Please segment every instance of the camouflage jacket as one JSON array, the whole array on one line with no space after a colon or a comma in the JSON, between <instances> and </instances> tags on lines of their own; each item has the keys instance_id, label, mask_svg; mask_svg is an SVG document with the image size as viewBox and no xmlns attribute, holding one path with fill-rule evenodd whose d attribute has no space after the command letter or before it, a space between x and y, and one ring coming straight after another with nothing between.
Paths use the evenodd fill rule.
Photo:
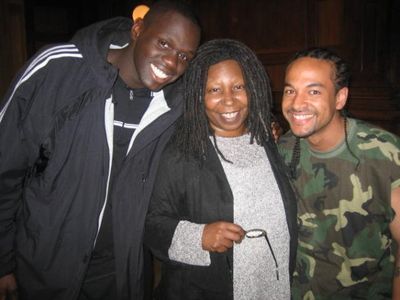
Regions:
<instances>
[{"instance_id":1,"label":"camouflage jacket","mask_svg":"<svg viewBox=\"0 0 400 300\"><path fill-rule=\"evenodd\" d=\"M390 203L391 190L400 186L400 139L392 134L355 119L348 119L348 146L344 142L333 150L325 153L316 152L310 149L305 139L300 139L300 162L297 168L294 182L299 194L298 206L299 240L297 255L296 270L294 274L292 293L294 299L390 299L394 266L394 252L389 225L394 216ZM287 165L290 163L296 138L289 132L279 140L280 151Z\"/></svg>"}]
</instances>

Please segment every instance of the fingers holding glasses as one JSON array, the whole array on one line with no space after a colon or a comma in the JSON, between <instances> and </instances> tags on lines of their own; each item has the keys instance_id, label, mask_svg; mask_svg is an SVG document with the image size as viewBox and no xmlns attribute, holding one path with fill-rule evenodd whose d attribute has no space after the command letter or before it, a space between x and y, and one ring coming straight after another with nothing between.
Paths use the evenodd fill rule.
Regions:
<instances>
[{"instance_id":1,"label":"fingers holding glasses","mask_svg":"<svg viewBox=\"0 0 400 300\"><path fill-rule=\"evenodd\" d=\"M213 223L207 224L204 228L202 239L202 245L203 249L212 252L219 252L219 253L227 251L228 249L232 247L234 242L239 243L244 238L245 232L240 226L229 222L220 221Z\"/></svg>"}]
</instances>

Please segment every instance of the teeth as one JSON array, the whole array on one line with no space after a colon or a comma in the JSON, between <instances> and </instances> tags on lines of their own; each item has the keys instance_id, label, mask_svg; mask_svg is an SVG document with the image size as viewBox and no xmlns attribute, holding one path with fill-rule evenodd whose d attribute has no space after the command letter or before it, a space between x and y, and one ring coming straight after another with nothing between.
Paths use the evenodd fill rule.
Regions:
<instances>
[{"instance_id":1,"label":"teeth","mask_svg":"<svg viewBox=\"0 0 400 300\"><path fill-rule=\"evenodd\" d=\"M223 114L222 113L223 117L228 118L233 118L237 116L238 112L231 112L229 113L224 113Z\"/></svg>"},{"instance_id":2,"label":"teeth","mask_svg":"<svg viewBox=\"0 0 400 300\"><path fill-rule=\"evenodd\" d=\"M308 114L304 115L306 114L297 115L293 114L293 118L299 120L304 120L312 117L313 116L312 114Z\"/></svg>"},{"instance_id":3,"label":"teeth","mask_svg":"<svg viewBox=\"0 0 400 300\"><path fill-rule=\"evenodd\" d=\"M162 79L166 79L168 76L168 75L158 68L152 64L150 65L153 72L156 76Z\"/></svg>"}]
</instances>

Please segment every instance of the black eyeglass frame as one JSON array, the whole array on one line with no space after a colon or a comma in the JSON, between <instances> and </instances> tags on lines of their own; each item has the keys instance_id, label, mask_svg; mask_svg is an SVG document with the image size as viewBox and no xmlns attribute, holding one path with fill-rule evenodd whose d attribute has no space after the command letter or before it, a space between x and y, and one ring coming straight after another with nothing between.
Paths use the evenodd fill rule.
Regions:
<instances>
[{"instance_id":1,"label":"black eyeglass frame","mask_svg":"<svg viewBox=\"0 0 400 300\"><path fill-rule=\"evenodd\" d=\"M265 230L256 228L254 229L252 229L245 231L245 236L248 238L252 239L257 238L264 237L267 242L268 245L271 253L274 260L277 280L279 280L279 272L277 260L272 247L268 238L267 232Z\"/></svg>"}]
</instances>

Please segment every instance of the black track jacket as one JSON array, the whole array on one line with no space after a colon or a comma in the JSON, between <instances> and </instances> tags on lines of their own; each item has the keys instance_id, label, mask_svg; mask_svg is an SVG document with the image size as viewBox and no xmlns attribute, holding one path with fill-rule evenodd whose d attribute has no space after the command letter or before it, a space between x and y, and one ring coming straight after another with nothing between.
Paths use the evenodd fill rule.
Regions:
<instances>
[{"instance_id":1,"label":"black track jacket","mask_svg":"<svg viewBox=\"0 0 400 300\"><path fill-rule=\"evenodd\" d=\"M117 18L95 24L78 32L69 44L59 44L42 50L29 61L14 81L0 106L0 276L10 273L16 274L21 299L76 299L93 249L107 195L113 195L113 220L118 299L142 299L142 246L144 221L160 155L173 130L173 124L181 113L182 99L176 84L156 93L131 142L131 146L112 190L108 189L112 158L113 109L112 88L117 76L117 70L105 60L110 44L121 46L129 42L129 34L132 24L129 19Z\"/></svg>"}]
</instances>

